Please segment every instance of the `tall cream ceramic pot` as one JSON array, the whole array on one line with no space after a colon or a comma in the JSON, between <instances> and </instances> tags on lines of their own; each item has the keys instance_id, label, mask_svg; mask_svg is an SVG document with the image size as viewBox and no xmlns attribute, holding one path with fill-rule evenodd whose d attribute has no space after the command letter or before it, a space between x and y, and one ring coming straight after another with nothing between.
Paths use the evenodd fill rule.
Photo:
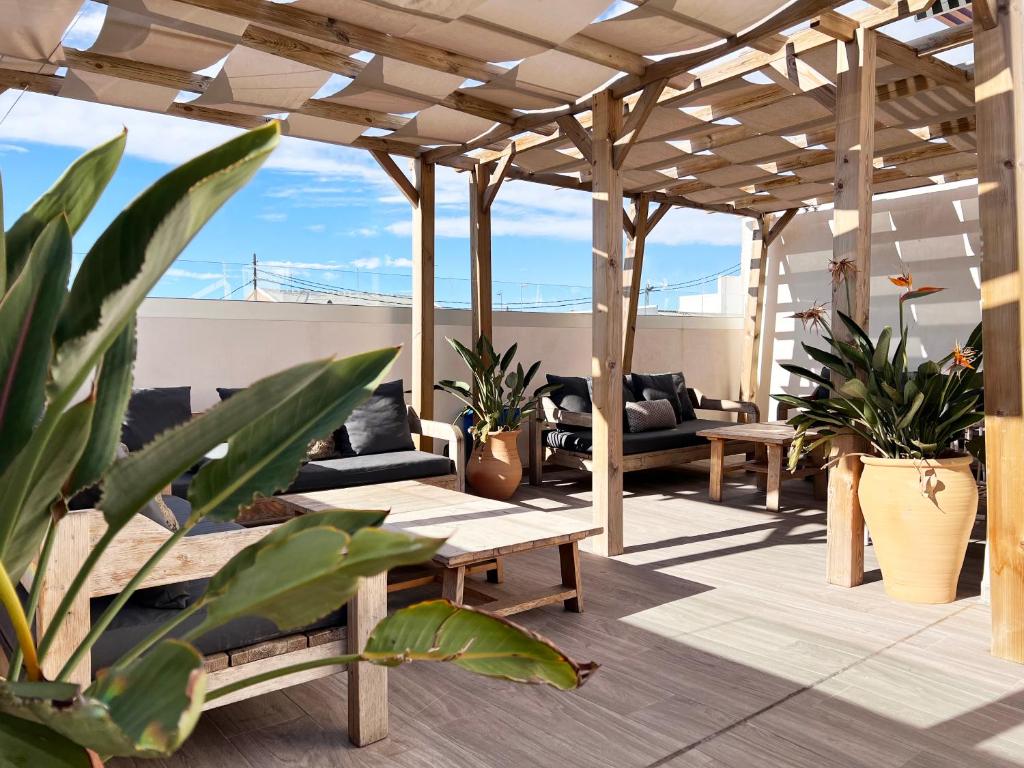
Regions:
<instances>
[{"instance_id":1,"label":"tall cream ceramic pot","mask_svg":"<svg viewBox=\"0 0 1024 768\"><path fill-rule=\"evenodd\" d=\"M475 445L467 466L467 481L478 494L490 498L504 500L511 497L520 484L522 477L522 466L517 447L519 430L490 433L485 443Z\"/></svg>"},{"instance_id":2,"label":"tall cream ceramic pot","mask_svg":"<svg viewBox=\"0 0 1024 768\"><path fill-rule=\"evenodd\" d=\"M859 486L859 500L881 569L886 593L894 599L914 603L948 603L955 600L958 580L978 506L978 489L970 470L971 457L923 460L878 458L863 456L864 467Z\"/></svg>"}]
</instances>

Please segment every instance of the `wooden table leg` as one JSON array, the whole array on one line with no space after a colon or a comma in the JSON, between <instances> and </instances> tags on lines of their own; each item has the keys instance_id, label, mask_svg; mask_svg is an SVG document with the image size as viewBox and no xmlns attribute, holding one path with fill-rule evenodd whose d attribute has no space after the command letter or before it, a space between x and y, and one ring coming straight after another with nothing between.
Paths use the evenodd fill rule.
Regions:
<instances>
[{"instance_id":1,"label":"wooden table leg","mask_svg":"<svg viewBox=\"0 0 1024 768\"><path fill-rule=\"evenodd\" d=\"M768 462L766 508L770 511L778 511L780 506L781 467L782 445L768 444L767 449Z\"/></svg>"},{"instance_id":2,"label":"wooden table leg","mask_svg":"<svg viewBox=\"0 0 1024 768\"><path fill-rule=\"evenodd\" d=\"M559 545L559 553L561 569L562 585L576 590L576 596L563 601L565 610L579 613L583 613L582 583L578 541Z\"/></svg>"},{"instance_id":3,"label":"wooden table leg","mask_svg":"<svg viewBox=\"0 0 1024 768\"><path fill-rule=\"evenodd\" d=\"M348 717L349 739L357 746L365 746L388 736L388 707L387 668L363 662L348 665ZM362 650L373 629L387 614L387 576L385 572L371 577L364 578L356 594L348 603L347 638L347 648L350 653Z\"/></svg>"},{"instance_id":4,"label":"wooden table leg","mask_svg":"<svg viewBox=\"0 0 1024 768\"><path fill-rule=\"evenodd\" d=\"M486 572L487 582L499 584L504 582L504 558L498 556L495 560L494 567Z\"/></svg>"},{"instance_id":5,"label":"wooden table leg","mask_svg":"<svg viewBox=\"0 0 1024 768\"><path fill-rule=\"evenodd\" d=\"M724 440L711 438L711 461L710 476L709 497L711 501L720 502L722 499L722 491L724 475L724 467L725 445Z\"/></svg>"},{"instance_id":6,"label":"wooden table leg","mask_svg":"<svg viewBox=\"0 0 1024 768\"><path fill-rule=\"evenodd\" d=\"M754 460L760 464L767 464L767 459L766 444L762 443L757 443L754 447ZM758 489L763 491L767 491L767 475L761 472L755 472L755 484Z\"/></svg>"},{"instance_id":7,"label":"wooden table leg","mask_svg":"<svg viewBox=\"0 0 1024 768\"><path fill-rule=\"evenodd\" d=\"M454 568L446 568L443 573L442 592L443 598L448 600L457 605L463 604L464 600L465 574L466 570L465 566L461 566Z\"/></svg>"}]
</instances>

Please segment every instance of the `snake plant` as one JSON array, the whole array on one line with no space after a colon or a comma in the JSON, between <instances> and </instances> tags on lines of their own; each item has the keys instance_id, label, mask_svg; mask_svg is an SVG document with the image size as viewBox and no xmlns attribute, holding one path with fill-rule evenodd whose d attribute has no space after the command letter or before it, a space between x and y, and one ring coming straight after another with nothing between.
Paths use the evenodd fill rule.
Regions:
<instances>
[{"instance_id":1,"label":"snake plant","mask_svg":"<svg viewBox=\"0 0 1024 768\"><path fill-rule=\"evenodd\" d=\"M981 324L974 329L965 344L955 343L951 352L938 361L925 361L912 369L908 359L908 329L904 320L905 303L940 291L935 287L913 288L911 275L907 272L889 278L893 284L906 289L899 297L899 332L895 349L891 351L895 331L887 325L873 342L865 330L844 312L836 312L851 341L843 341L832 331L822 305L793 315L807 326L820 328L829 350L802 344L810 358L828 368L832 375L825 375L794 364L781 365L785 370L825 388L830 396L821 398L777 394L773 398L799 411L787 422L797 430L789 455L790 469L795 468L802 455L829 443L838 433L851 432L863 438L878 457L927 459L941 457L950 452L950 445L983 418L983 374L978 370L982 359Z\"/></svg>"},{"instance_id":2,"label":"snake plant","mask_svg":"<svg viewBox=\"0 0 1024 768\"><path fill-rule=\"evenodd\" d=\"M260 616L289 632L325 616L354 594L361 580L396 565L428 561L442 541L381 529L386 512L331 510L295 518L235 555L210 579L207 591L184 614L206 611L198 627L170 639L180 613L85 687L68 681L71 673L138 587L187 532L203 519L230 520L260 496L289 487L310 440L331 433L383 378L399 352L396 348L304 363L268 377L123 458L114 457L133 381L136 312L141 302L200 228L258 169L279 141L279 125L272 123L242 135L168 173L121 211L91 247L71 281L72 240L112 177L126 145L125 133L84 155L6 231L0 245L0 598L18 642L0 686L0 766L86 766L98 756L162 757L173 753L190 734L205 703L258 681L297 671L290 666L207 692L203 660L193 643L200 635L240 616ZM318 660L322 664L371 663L392 665L411 660L446 661L484 675L575 688L593 667L573 662L550 643L487 614L435 601L398 611L376 628L363 653ZM148 501L212 449L227 442L227 454L203 465L188 488L192 514L137 570L134 576L67 658L47 660L66 615L113 540ZM93 546L49 624L32 631L45 574L67 568L54 560L54 542L72 495L98 485L106 531Z\"/></svg>"}]
</instances>

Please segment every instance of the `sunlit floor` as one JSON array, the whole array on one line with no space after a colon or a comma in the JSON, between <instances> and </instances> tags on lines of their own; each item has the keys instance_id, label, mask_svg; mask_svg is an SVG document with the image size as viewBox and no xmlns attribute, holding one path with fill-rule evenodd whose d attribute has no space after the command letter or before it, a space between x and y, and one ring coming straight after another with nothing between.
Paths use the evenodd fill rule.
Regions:
<instances>
[{"instance_id":1,"label":"sunlit floor","mask_svg":"<svg viewBox=\"0 0 1024 768\"><path fill-rule=\"evenodd\" d=\"M550 606L518 616L519 622L551 638L576 657L603 665L582 691L570 694L476 678L452 667L406 667L391 673L391 737L359 751L347 741L344 674L206 713L190 742L165 765L210 768L301 766L670 766L930 768L1024 766L1024 667L996 660L988 654L988 610L977 598L981 550L972 546L958 602L945 606L908 606L887 600L868 550L869 583L852 591L824 585L824 512L803 480L784 485L782 512L766 513L762 497L743 475L732 475L724 505L708 503L706 475L669 471L626 476L626 554L612 561L588 555L583 563L586 613L578 616ZM542 489L521 488L517 501L551 511L589 517L589 477L552 472ZM507 587L538 586L558 581L556 557L542 551L507 561Z\"/></svg>"}]
</instances>

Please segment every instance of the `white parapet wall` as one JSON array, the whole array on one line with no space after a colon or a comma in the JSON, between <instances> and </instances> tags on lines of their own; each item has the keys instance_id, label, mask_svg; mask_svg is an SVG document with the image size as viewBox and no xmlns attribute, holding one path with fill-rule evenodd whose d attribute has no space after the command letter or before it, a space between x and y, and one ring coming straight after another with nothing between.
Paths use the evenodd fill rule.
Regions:
<instances>
[{"instance_id":1,"label":"white parapet wall","mask_svg":"<svg viewBox=\"0 0 1024 768\"><path fill-rule=\"evenodd\" d=\"M912 273L915 287L938 286L944 291L909 303L905 317L911 333L908 348L912 363L926 358L939 359L946 355L956 339L963 343L980 318L980 268L981 248L976 187L973 182L933 191L920 191L876 200L873 209L870 321L871 336L876 336L885 325L898 326L898 296L902 290L887 279L905 267ZM792 362L816 370L821 366L811 360L800 345L825 346L818 333L806 330L791 315L815 303L827 302L832 298L828 262L832 254L832 208L798 214L771 247L771 266L767 278L758 402L763 412L774 419L776 405L769 402L769 393L807 393L814 385L781 369L780 363Z\"/></svg>"},{"instance_id":2,"label":"white parapet wall","mask_svg":"<svg viewBox=\"0 0 1024 768\"><path fill-rule=\"evenodd\" d=\"M216 387L239 387L288 366L325 356L344 356L390 345L404 345L393 375L410 381L411 310L407 308L176 299L147 299L140 311L136 387L191 385L193 409L199 412L217 401ZM688 316L642 316L639 321L633 370L645 372L683 371L689 383L715 396L734 397L738 390L742 324L740 317ZM540 381L545 373L586 376L591 372L591 318L589 314L496 312L494 345L502 349L517 341L524 365L541 360ZM435 378L466 378L465 369L444 339L451 336L469 344L469 312L456 310L437 310ZM450 419L458 410L455 400L444 393L435 393L436 417Z\"/></svg>"}]
</instances>

